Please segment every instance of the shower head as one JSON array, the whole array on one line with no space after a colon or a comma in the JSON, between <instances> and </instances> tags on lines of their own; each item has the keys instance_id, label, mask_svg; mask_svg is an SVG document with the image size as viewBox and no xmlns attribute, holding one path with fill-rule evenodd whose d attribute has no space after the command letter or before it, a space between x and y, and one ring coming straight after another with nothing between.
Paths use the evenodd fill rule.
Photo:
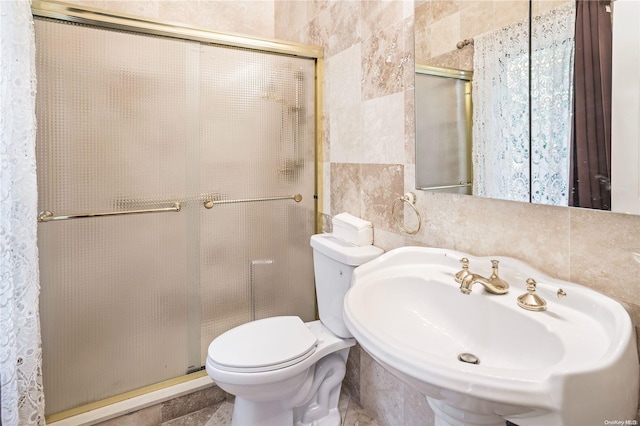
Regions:
<instances>
[{"instance_id":1,"label":"shower head","mask_svg":"<svg viewBox=\"0 0 640 426\"><path fill-rule=\"evenodd\" d=\"M303 71L299 69L283 68L278 68L271 74L265 89L260 96L263 99L282 104L292 110L299 110L301 85L304 80L304 75Z\"/></svg>"},{"instance_id":2,"label":"shower head","mask_svg":"<svg viewBox=\"0 0 640 426\"><path fill-rule=\"evenodd\" d=\"M266 91L261 94L261 98L264 99L269 100L286 105L288 105L288 101L285 98L278 94L272 91Z\"/></svg>"}]
</instances>

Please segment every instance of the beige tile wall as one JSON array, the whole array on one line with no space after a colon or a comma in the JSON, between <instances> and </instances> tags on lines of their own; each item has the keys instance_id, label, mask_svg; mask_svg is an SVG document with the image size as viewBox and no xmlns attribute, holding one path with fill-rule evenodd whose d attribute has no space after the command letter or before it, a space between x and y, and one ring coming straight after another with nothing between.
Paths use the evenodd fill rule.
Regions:
<instances>
[{"instance_id":1,"label":"beige tile wall","mask_svg":"<svg viewBox=\"0 0 640 426\"><path fill-rule=\"evenodd\" d=\"M413 61L417 58L434 65L471 69L472 47L457 50L454 44L463 39L499 27L526 13L527 1L417 1L415 14L416 38L425 37L425 42L418 41L414 57L413 42L414 14L412 2L388 1L331 1L314 2L276 2L276 38L325 45L324 162L324 214L331 215L346 211L372 221L375 227L375 244L387 250L406 245L428 245L460 250L476 255L503 255L518 258L553 276L582 283L627 303L640 319L640 281L635 279L640 270L629 249L640 246L640 217L613 213L526 204L456 195L419 192L417 204L423 218L423 228L416 236L407 236L398 231L389 214L394 198L414 189ZM363 407L376 415L381 425L413 425L418 417L422 424L432 424L432 414L422 397L383 370L363 351L353 351L358 360L351 363L351 380L360 382L360 397ZM291 5L299 9L307 6L307 22L298 20L282 21ZM540 13L558 2L542 1L533 5L533 13ZM323 32L316 27L321 22L328 26ZM350 21L348 26L331 17ZM318 38L318 34L329 34L326 39ZM405 211L408 222L412 213Z\"/></svg>"},{"instance_id":2,"label":"beige tile wall","mask_svg":"<svg viewBox=\"0 0 640 426\"><path fill-rule=\"evenodd\" d=\"M504 22L510 15L518 15L523 8L521 0L487 2L417 1L416 24L430 41L420 46L414 57L414 1L324 0L294 1L110 1L82 1L74 2L157 19L175 21L222 31L229 31L325 46L325 67L323 123L324 196L322 211L326 216L346 211L372 221L375 227L375 244L387 250L406 245L428 245L460 250L476 255L507 255L526 261L547 274L581 283L624 301L632 307L635 317L640 319L640 265L633 260L630 249L640 246L640 217L603 212L533 205L460 196L419 192L417 204L423 216L423 229L415 236L409 237L399 232L390 217L391 204L395 198L413 189L414 164L413 101L413 65L416 57L426 57L435 64L469 68L469 52L454 50L450 44ZM413 425L416 418L425 419L421 424L432 424L432 415L422 397L383 370L363 351L353 351L361 357L350 365L357 365L360 399L365 409L376 414L381 425ZM546 1L534 6L540 10L553 2Z\"/></svg>"},{"instance_id":3,"label":"beige tile wall","mask_svg":"<svg viewBox=\"0 0 640 426\"><path fill-rule=\"evenodd\" d=\"M447 0L441 1L435 0L423 1L415 1L414 21L415 35L415 61L420 64L468 70L473 70L473 45L468 45L460 49L456 47L457 43L484 33L496 30L509 24L521 21L527 18L529 13L529 0ZM568 0L533 0L531 10L534 15L543 13Z\"/></svg>"},{"instance_id":4,"label":"beige tile wall","mask_svg":"<svg viewBox=\"0 0 640 426\"><path fill-rule=\"evenodd\" d=\"M274 38L274 3L270 1L232 1L184 0L69 0L64 3L79 4L85 6L167 22L175 22L189 25L193 27L203 28L223 32L235 32L243 34L270 38Z\"/></svg>"}]
</instances>

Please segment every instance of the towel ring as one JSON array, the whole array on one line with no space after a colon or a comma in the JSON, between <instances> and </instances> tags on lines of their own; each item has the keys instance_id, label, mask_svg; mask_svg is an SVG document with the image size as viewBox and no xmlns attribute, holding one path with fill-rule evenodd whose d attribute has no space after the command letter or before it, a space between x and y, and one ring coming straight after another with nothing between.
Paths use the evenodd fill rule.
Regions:
<instances>
[{"instance_id":1,"label":"towel ring","mask_svg":"<svg viewBox=\"0 0 640 426\"><path fill-rule=\"evenodd\" d=\"M421 216L419 211L415 205L416 197L414 193L408 192L401 197L397 198L392 205L392 217L396 224L404 233L413 235L417 233L421 228ZM402 223L398 219L396 215L396 208L399 203L406 203L412 208L416 215L418 222L417 228L414 230L409 230L404 227Z\"/></svg>"}]
</instances>

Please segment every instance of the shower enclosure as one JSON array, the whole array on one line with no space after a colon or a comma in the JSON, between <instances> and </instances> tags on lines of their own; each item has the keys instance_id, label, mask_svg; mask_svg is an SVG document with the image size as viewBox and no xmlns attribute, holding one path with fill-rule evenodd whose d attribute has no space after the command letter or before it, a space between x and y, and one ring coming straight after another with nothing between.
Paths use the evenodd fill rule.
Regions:
<instances>
[{"instance_id":1,"label":"shower enclosure","mask_svg":"<svg viewBox=\"0 0 640 426\"><path fill-rule=\"evenodd\" d=\"M416 95L415 111L416 133L416 188L424 190L432 190L466 194L471 194L472 179L473 175L471 157L472 136L471 131L471 85L472 73L467 71L416 64L415 71L415 87Z\"/></svg>"},{"instance_id":2,"label":"shower enclosure","mask_svg":"<svg viewBox=\"0 0 640 426\"><path fill-rule=\"evenodd\" d=\"M47 416L202 369L210 341L226 330L254 319L277 315L299 315L305 322L316 318L310 237L316 226L316 164L315 71L317 59L218 44L197 38L137 33L120 25L107 28L38 16L35 22L37 49L37 150L40 220L38 231L41 275L41 316L43 340L43 366Z\"/></svg>"}]
</instances>

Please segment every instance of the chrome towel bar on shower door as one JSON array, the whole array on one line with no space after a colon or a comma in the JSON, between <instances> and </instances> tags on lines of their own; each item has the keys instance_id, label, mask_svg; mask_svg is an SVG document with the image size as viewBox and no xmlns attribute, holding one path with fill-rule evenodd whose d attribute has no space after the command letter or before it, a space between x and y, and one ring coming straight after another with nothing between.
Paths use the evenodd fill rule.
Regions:
<instances>
[{"instance_id":1,"label":"chrome towel bar on shower door","mask_svg":"<svg viewBox=\"0 0 640 426\"><path fill-rule=\"evenodd\" d=\"M217 204L226 204L239 203L256 202L267 201L282 200L286 200L291 199L299 203L302 199L302 194L296 194L294 195L279 196L265 197L242 199L220 200L207 200L203 203L205 208L210 209Z\"/></svg>"},{"instance_id":2,"label":"chrome towel bar on shower door","mask_svg":"<svg viewBox=\"0 0 640 426\"><path fill-rule=\"evenodd\" d=\"M181 206L179 202L175 202L172 207L137 210L120 211L97 213L91 213L68 215L62 215L56 216L50 211L43 211L38 216L38 222L47 222L51 221L72 219L94 217L123 215L136 214L154 213L167 212L177 212L181 211Z\"/></svg>"}]
</instances>

